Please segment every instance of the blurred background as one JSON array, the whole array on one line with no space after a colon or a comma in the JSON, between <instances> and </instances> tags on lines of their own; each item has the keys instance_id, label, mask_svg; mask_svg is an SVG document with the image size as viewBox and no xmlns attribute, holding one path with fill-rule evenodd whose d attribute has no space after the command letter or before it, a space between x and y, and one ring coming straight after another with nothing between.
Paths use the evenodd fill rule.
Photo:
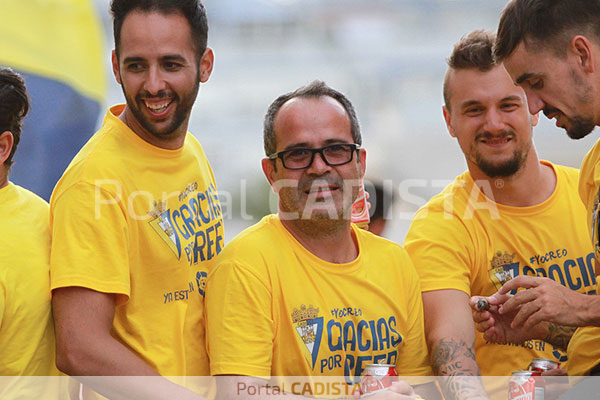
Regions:
<instances>
[{"instance_id":1,"label":"blurred background","mask_svg":"<svg viewBox=\"0 0 600 400\"><path fill-rule=\"evenodd\" d=\"M318 78L346 94L355 105L362 127L364 146L367 150L367 181L383 183L396 197L383 235L402 244L413 213L467 167L457 143L447 133L442 115L442 80L453 44L464 34L479 28L495 29L506 0L204 0L209 20L209 43L216 55L215 68L209 82L201 86L189 129L201 142L214 169L224 209L226 241L276 208L276 200L262 174L259 160L264 156L262 144L262 120L268 105L279 95ZM34 112L43 111L56 117L59 108L66 106L62 122L85 114L93 115L91 127L76 126L76 138L67 140L80 148L99 125L107 107L124 101L121 90L112 76L109 51L113 48L112 27L107 0L0 0L1 9L17 11L19 30L15 29L13 48L0 44L0 61L28 74L28 85L44 73L60 83L42 91L49 100L34 102ZM48 132L49 124L32 114L26 124L11 180L47 196L76 150L62 149L67 130ZM577 167L596 139L595 134L575 143L543 116L534 134L540 157L557 163ZM8 52L22 47L23 32L49 25L51 15L56 26L76 32L58 36L49 28L29 38L63 74L48 73L19 62L20 57L7 57ZM34 180L60 162L56 178L43 177L50 189L36 189ZM37 10L50 7L41 20L27 20L29 13L11 3ZM50 153L44 164L34 164L44 150ZM39 146L31 154L24 151L26 141ZM43 140L28 131L41 128L46 132ZM72 58L76 61L68 73L66 61ZM67 86L68 98L57 89ZM19 175L16 170L25 170L29 176ZM83 76L76 83L72 76Z\"/></svg>"}]
</instances>

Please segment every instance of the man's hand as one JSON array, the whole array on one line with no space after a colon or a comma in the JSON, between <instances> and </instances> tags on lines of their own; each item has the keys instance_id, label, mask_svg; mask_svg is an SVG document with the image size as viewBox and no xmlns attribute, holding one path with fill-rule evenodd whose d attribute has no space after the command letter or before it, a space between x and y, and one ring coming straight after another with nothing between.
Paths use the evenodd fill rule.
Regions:
<instances>
[{"instance_id":1,"label":"man's hand","mask_svg":"<svg viewBox=\"0 0 600 400\"><path fill-rule=\"evenodd\" d=\"M369 400L418 400L423 398L415 392L412 386L405 381L397 381L392 384L387 390L370 395L368 397ZM358 390L353 393L355 399L361 399L361 394Z\"/></svg>"},{"instance_id":2,"label":"man's hand","mask_svg":"<svg viewBox=\"0 0 600 400\"><path fill-rule=\"evenodd\" d=\"M550 279L530 276L520 276L509 281L497 292L502 296L517 288L526 288L530 290L521 291L504 302L499 308L499 315L515 315L512 319L511 328L533 329L539 323L545 321L567 326L585 326L590 323L589 318L585 315L591 301L596 296L590 296L573 291Z\"/></svg>"},{"instance_id":3,"label":"man's hand","mask_svg":"<svg viewBox=\"0 0 600 400\"><path fill-rule=\"evenodd\" d=\"M570 388L568 377L567 370L560 368L556 368L554 369L548 370L541 373L541 375L545 377L545 400L556 400Z\"/></svg>"},{"instance_id":4,"label":"man's hand","mask_svg":"<svg viewBox=\"0 0 600 400\"><path fill-rule=\"evenodd\" d=\"M469 302L473 311L473 319L477 325L477 330L483 333L486 340L490 342L501 343L520 343L527 340L537 339L542 340L566 351L570 340L576 329L573 327L564 326L551 322L543 321L530 328L523 326L515 326L514 321L520 309L510 311L506 311L506 304L511 300L513 296L506 294L499 294L499 292L492 296L484 298L489 302L489 309L485 311L480 311L477 307L477 303L484 297L476 296L472 297ZM500 310L505 310L501 314Z\"/></svg>"},{"instance_id":5,"label":"man's hand","mask_svg":"<svg viewBox=\"0 0 600 400\"><path fill-rule=\"evenodd\" d=\"M489 297L474 296L468 301L473 311L473 319L477 326L477 330L484 334L484 339L490 342L499 343L519 343L527 340L536 339L543 339L547 336L548 330L548 323L544 322L537 325L532 329L524 329L523 327L513 328L512 324L518 310L512 312L500 314L499 310L512 296L508 294L501 294L497 293ZM482 311L477 308L477 302L484 297L490 305L488 310Z\"/></svg>"}]
</instances>

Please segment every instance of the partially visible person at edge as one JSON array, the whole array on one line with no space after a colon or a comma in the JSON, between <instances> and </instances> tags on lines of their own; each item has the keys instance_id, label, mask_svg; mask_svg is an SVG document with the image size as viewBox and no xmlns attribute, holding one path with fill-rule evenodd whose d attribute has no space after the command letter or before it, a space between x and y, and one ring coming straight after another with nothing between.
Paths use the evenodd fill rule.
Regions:
<instances>
[{"instance_id":1,"label":"partially visible person at edge","mask_svg":"<svg viewBox=\"0 0 600 400\"><path fill-rule=\"evenodd\" d=\"M503 12L499 25L495 51L496 59L504 64L513 81L524 89L528 99L530 113L536 114L542 111L547 118L556 118L556 125L566 130L569 137L577 139L587 136L600 122L600 0L516 0L509 3ZM497 305L502 304L499 314L494 306L490 312L474 314L475 320L480 322L479 328L488 340L510 341L535 334L540 326L555 324L571 327L587 327L577 330L568 344L569 375L600 375L600 313L600 296L586 296L568 289L542 277L525 276L508 282L490 302ZM587 209L587 225L596 257L595 275L600 275L599 217L600 181L600 145L598 141L583 160L579 183L579 194ZM521 287L530 289L510 297L506 294Z\"/></svg>"},{"instance_id":2,"label":"partially visible person at edge","mask_svg":"<svg viewBox=\"0 0 600 400\"><path fill-rule=\"evenodd\" d=\"M367 230L378 236L382 236L385 237L384 232L385 233L389 217L389 213L394 201L393 193L381 182L374 182L370 184L365 184L365 189L369 194L369 202L374 206L369 210L370 214L370 219Z\"/></svg>"},{"instance_id":3,"label":"partially visible person at edge","mask_svg":"<svg viewBox=\"0 0 600 400\"><path fill-rule=\"evenodd\" d=\"M423 312L417 275L408 256L402 247L359 228L350 222L350 212L366 167L366 151L360 147L362 141L358 119L351 103L343 94L317 80L308 85L278 97L268 108L264 125L264 142L266 158L262 159L262 169L273 189L279 196L279 213L265 217L258 223L239 234L225 249L209 273L206 300L208 346L212 375L238 375L220 378L217 384L219 398L277 399L277 394L255 391L267 384L270 377L300 399L307 393L303 377L309 377L309 382L325 384L318 377L334 379L336 385L321 395L327 397L349 396L357 386L366 364L383 362L395 365L399 376L415 375L415 382L425 384L414 389L404 381L394 385L390 391L373 394L372 399L414 399L419 397L414 390L427 399L439 398L439 393L432 380L423 328ZM280 394L283 400L291 395Z\"/></svg>"},{"instance_id":4,"label":"partially visible person at edge","mask_svg":"<svg viewBox=\"0 0 600 400\"><path fill-rule=\"evenodd\" d=\"M59 373L55 366L55 340L51 310L49 270L50 264L50 236L48 203L33 193L9 181L9 175L21 136L22 121L29 109L29 100L24 80L21 76L10 69L0 67L0 230L3 238L0 242L0 346L2 356L0 360L0 376L15 376L12 380L5 378L0 379L0 399L35 398L59 399L58 382L56 377Z\"/></svg>"},{"instance_id":5,"label":"partially visible person at edge","mask_svg":"<svg viewBox=\"0 0 600 400\"><path fill-rule=\"evenodd\" d=\"M213 52L207 45L207 19L203 5L198 0L112 0L111 7L114 22L115 48L112 54L114 76L123 89L126 105L117 105L108 110L102 127L78 153L55 188L51 200L52 253L51 258L51 284L57 342L57 365L65 374L81 376L204 376L210 373L204 342L204 285L209 267L223 245L223 226L213 173L198 140L187 130L191 111L201 83L208 81L213 65ZM196 394L163 378L100 381L89 378L83 381L106 397L146 399L199 398ZM195 383L187 383L199 391Z\"/></svg>"},{"instance_id":6,"label":"partially visible person at edge","mask_svg":"<svg viewBox=\"0 0 600 400\"><path fill-rule=\"evenodd\" d=\"M469 303L470 295L490 296L510 279L518 276L536 274L556 279L569 288L584 293L594 291L593 254L584 224L585 209L577 197L578 170L539 160L532 138L537 116L529 115L525 92L513 83L505 68L493 60L494 33L478 30L463 37L454 47L444 81L444 100L443 113L450 136L456 138L469 168L416 213L406 238L405 245L420 275L424 306L426 333L435 373L452 378L440 380L447 399L487 398L480 379L468 379L463 376L510 376L513 371L525 369L533 358L546 358L566 364L566 342L573 331L546 326L521 346L487 343L482 334L476 332ZM489 398L506 399L506 387L501 379L483 379Z\"/></svg>"}]
</instances>

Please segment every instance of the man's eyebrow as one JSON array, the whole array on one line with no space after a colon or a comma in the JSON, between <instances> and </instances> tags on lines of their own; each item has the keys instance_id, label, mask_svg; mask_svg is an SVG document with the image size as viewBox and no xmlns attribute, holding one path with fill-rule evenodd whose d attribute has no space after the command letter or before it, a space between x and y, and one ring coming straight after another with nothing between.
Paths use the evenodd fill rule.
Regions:
<instances>
[{"instance_id":1,"label":"man's eyebrow","mask_svg":"<svg viewBox=\"0 0 600 400\"><path fill-rule=\"evenodd\" d=\"M516 79L516 84L520 84L526 80L536 75L533 73L525 73Z\"/></svg>"},{"instance_id":2,"label":"man's eyebrow","mask_svg":"<svg viewBox=\"0 0 600 400\"><path fill-rule=\"evenodd\" d=\"M184 57L178 54L169 54L160 57L160 60L165 61L176 61L181 62L183 63L187 61ZM143 57L137 56L129 56L131 57L126 57L123 62L125 63L142 62L146 61L147 60Z\"/></svg>"},{"instance_id":3,"label":"man's eyebrow","mask_svg":"<svg viewBox=\"0 0 600 400\"><path fill-rule=\"evenodd\" d=\"M124 63L141 62L145 61L146 60L142 57L133 56L129 57L126 57L123 61Z\"/></svg>"},{"instance_id":4,"label":"man's eyebrow","mask_svg":"<svg viewBox=\"0 0 600 400\"><path fill-rule=\"evenodd\" d=\"M517 101L522 102L522 98L516 95L512 95L510 96L505 97L501 100L502 102L507 101Z\"/></svg>"},{"instance_id":5,"label":"man's eyebrow","mask_svg":"<svg viewBox=\"0 0 600 400\"><path fill-rule=\"evenodd\" d=\"M303 148L309 148L309 144L306 142L303 142L299 143L294 143L289 145L285 147L283 151L292 149Z\"/></svg>"},{"instance_id":6,"label":"man's eyebrow","mask_svg":"<svg viewBox=\"0 0 600 400\"><path fill-rule=\"evenodd\" d=\"M298 143L294 143L287 146L284 150L296 149L300 148L305 149L312 149L312 148L308 142L302 142ZM326 146L332 144L347 144L348 142L342 139L328 139L324 141L324 146Z\"/></svg>"},{"instance_id":7,"label":"man's eyebrow","mask_svg":"<svg viewBox=\"0 0 600 400\"><path fill-rule=\"evenodd\" d=\"M171 54L173 55L169 55L161 56L160 59L164 61L172 61L187 62L186 58L178 54Z\"/></svg>"},{"instance_id":8,"label":"man's eyebrow","mask_svg":"<svg viewBox=\"0 0 600 400\"><path fill-rule=\"evenodd\" d=\"M481 104L481 102L477 100L469 100L464 102L460 105L460 109L463 109L470 106L475 105Z\"/></svg>"}]
</instances>

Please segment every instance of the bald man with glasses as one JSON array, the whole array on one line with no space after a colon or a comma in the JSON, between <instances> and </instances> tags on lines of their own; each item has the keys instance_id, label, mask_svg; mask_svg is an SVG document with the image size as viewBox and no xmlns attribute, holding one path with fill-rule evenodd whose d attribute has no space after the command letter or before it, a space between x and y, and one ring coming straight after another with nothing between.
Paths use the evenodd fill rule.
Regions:
<instances>
[{"instance_id":1,"label":"bald man with glasses","mask_svg":"<svg viewBox=\"0 0 600 400\"><path fill-rule=\"evenodd\" d=\"M208 343L212 375L229 375L218 380L218 397L259 398L243 388L261 388L274 383L296 394L320 394L307 391L306 386L294 385L297 377L334 377L335 385L329 385L321 395L327 397L351 395L367 364L382 363L394 365L401 376L414 376L413 384L425 384L414 389L406 382L395 384L389 392L372 395L373 400L387 398L394 399L437 398L432 381L424 333L423 313L419 284L415 269L403 248L357 227L350 222L351 207L358 194L360 181L365 172L366 152L361 146L360 128L353 106L345 96L321 82L316 81L276 99L267 110L264 126L264 144L267 157L262 160L262 168L273 189L279 196L279 213L264 217L260 222L241 233L226 247L208 276L206 301ZM267 377L285 377L269 381Z\"/></svg>"}]
</instances>

